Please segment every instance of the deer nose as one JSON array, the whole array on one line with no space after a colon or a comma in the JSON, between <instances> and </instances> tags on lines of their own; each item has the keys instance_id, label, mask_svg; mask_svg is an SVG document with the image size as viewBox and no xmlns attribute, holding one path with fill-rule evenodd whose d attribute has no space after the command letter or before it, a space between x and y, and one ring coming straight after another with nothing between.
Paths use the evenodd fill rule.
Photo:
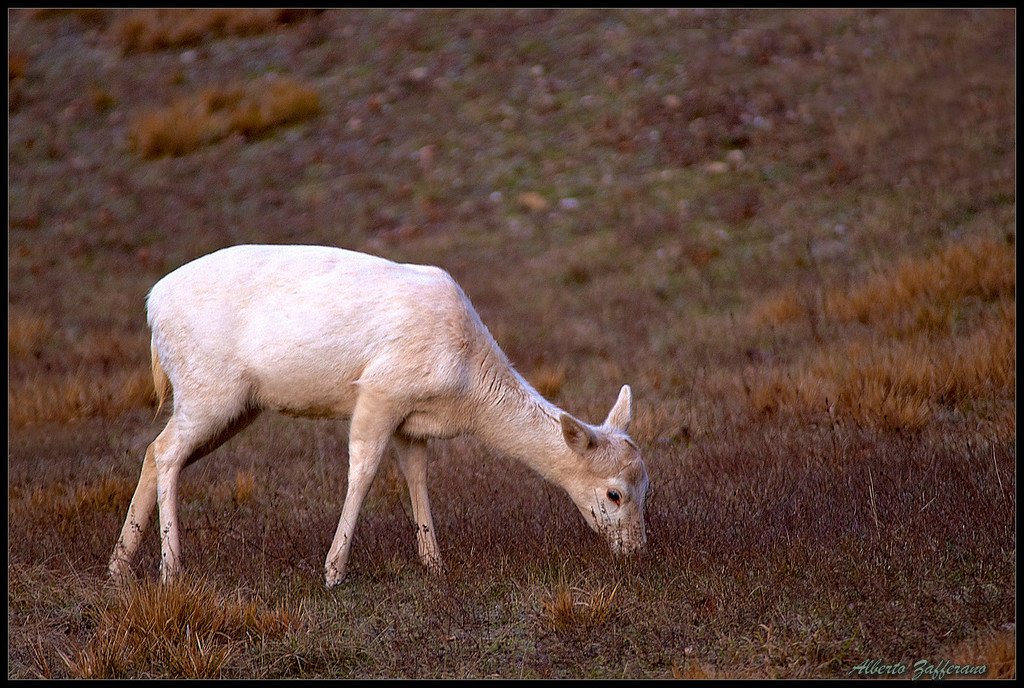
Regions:
<instances>
[{"instance_id":1,"label":"deer nose","mask_svg":"<svg viewBox=\"0 0 1024 688\"><path fill-rule=\"evenodd\" d=\"M642 535L640 539L624 539L620 537L616 537L611 540L611 548L614 554L620 556L625 556L635 553L643 548L646 543L646 537Z\"/></svg>"}]
</instances>

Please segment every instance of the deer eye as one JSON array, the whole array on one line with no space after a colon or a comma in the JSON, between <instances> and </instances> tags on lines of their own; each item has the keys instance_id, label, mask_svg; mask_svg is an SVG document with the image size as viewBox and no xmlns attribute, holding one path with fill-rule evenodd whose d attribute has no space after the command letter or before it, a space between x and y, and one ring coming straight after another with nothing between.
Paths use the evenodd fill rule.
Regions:
<instances>
[{"instance_id":1,"label":"deer eye","mask_svg":"<svg viewBox=\"0 0 1024 688\"><path fill-rule=\"evenodd\" d=\"M608 490L607 495L608 499L617 504L620 502L621 497L618 491L614 490Z\"/></svg>"}]
</instances>

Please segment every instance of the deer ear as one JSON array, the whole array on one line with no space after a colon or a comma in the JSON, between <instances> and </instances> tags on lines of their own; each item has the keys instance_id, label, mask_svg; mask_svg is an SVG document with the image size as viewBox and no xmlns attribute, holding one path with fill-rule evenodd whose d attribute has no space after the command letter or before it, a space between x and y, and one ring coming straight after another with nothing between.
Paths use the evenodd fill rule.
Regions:
<instances>
[{"instance_id":1,"label":"deer ear","mask_svg":"<svg viewBox=\"0 0 1024 688\"><path fill-rule=\"evenodd\" d=\"M621 389L616 402L610 411L604 423L608 427L623 431L626 431L632 419L632 395L630 385L624 385Z\"/></svg>"},{"instance_id":2,"label":"deer ear","mask_svg":"<svg viewBox=\"0 0 1024 688\"><path fill-rule=\"evenodd\" d=\"M582 454L588 450L596 441L596 436L587 426L566 413L562 413L559 418L563 436L568 446L578 454Z\"/></svg>"}]
</instances>

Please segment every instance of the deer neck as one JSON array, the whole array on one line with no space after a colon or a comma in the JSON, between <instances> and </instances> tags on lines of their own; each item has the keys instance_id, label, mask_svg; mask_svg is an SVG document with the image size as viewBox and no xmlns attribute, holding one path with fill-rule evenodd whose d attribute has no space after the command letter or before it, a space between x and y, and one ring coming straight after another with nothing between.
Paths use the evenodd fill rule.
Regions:
<instances>
[{"instance_id":1,"label":"deer neck","mask_svg":"<svg viewBox=\"0 0 1024 688\"><path fill-rule=\"evenodd\" d=\"M482 368L474 401L477 405L474 414L477 420L475 433L488 447L517 459L550 481L564 488L576 477L588 471L584 459L570 450L563 437L559 421L561 409L545 399L500 355L490 354Z\"/></svg>"}]
</instances>

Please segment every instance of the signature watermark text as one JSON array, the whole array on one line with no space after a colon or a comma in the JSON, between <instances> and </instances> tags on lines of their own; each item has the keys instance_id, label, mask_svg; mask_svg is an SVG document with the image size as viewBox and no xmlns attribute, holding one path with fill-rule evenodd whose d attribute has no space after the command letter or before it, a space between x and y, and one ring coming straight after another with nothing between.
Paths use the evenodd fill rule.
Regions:
<instances>
[{"instance_id":1,"label":"signature watermark text","mask_svg":"<svg viewBox=\"0 0 1024 688\"><path fill-rule=\"evenodd\" d=\"M934 662L928 659L920 659L910 664L903 662L888 662L877 659L867 659L852 667L848 673L866 676L908 676L914 680L925 678L939 680L952 676L983 676L988 670L987 665L957 664L946 659Z\"/></svg>"}]
</instances>

